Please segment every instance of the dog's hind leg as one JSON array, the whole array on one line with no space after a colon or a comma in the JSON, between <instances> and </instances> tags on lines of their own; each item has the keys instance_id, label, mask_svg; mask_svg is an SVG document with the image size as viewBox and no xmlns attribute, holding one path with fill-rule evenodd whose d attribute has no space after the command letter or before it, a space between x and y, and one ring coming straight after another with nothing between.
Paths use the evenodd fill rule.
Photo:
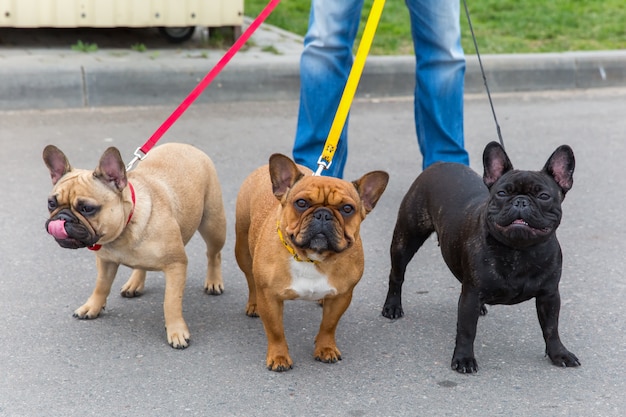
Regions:
<instances>
[{"instance_id":1,"label":"dog's hind leg","mask_svg":"<svg viewBox=\"0 0 626 417\"><path fill-rule=\"evenodd\" d=\"M239 222L236 226L235 256L239 267L244 273L247 281L249 292L248 300L246 304L246 315L250 317L258 317L257 306L255 281L252 272L252 266L253 262L249 247L248 240L249 242L247 226L249 225L242 226Z\"/></svg>"},{"instance_id":2,"label":"dog's hind leg","mask_svg":"<svg viewBox=\"0 0 626 417\"><path fill-rule=\"evenodd\" d=\"M389 278L389 286L387 296L382 311L382 315L391 319L399 318L404 315L401 300L402 285L403 285L406 268L408 264L412 259L417 251L433 232L433 229L424 225L416 226L417 222L409 216L399 216L395 227L390 249L391 267Z\"/></svg>"},{"instance_id":3,"label":"dog's hind leg","mask_svg":"<svg viewBox=\"0 0 626 417\"><path fill-rule=\"evenodd\" d=\"M143 292L145 285L146 271L141 269L134 269L130 277L126 283L122 287L120 292L123 297L130 298L136 297L140 296Z\"/></svg>"},{"instance_id":4,"label":"dog's hind leg","mask_svg":"<svg viewBox=\"0 0 626 417\"><path fill-rule=\"evenodd\" d=\"M221 251L224 245L226 237L226 219L222 201L221 190L214 184L209 191L214 194L205 200L205 207L203 217L199 226L198 230L206 244L207 248L207 273L204 286L206 294L217 295L223 294L224 286L221 268Z\"/></svg>"}]
</instances>

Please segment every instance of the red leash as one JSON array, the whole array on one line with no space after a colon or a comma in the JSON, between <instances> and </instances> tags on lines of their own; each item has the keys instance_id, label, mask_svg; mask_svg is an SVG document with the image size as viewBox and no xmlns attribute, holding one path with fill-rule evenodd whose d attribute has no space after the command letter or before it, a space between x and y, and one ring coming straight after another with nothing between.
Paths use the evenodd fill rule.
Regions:
<instances>
[{"instance_id":1,"label":"red leash","mask_svg":"<svg viewBox=\"0 0 626 417\"><path fill-rule=\"evenodd\" d=\"M131 169L137 161L144 159L148 153L166 132L187 109L197 98L242 47L256 30L263 22L280 2L280 0L270 0L268 4L251 24L229 49L216 65L201 81L182 102L157 130L153 134L146 143L135 151L133 160L128 165L127 170Z\"/></svg>"}]
</instances>

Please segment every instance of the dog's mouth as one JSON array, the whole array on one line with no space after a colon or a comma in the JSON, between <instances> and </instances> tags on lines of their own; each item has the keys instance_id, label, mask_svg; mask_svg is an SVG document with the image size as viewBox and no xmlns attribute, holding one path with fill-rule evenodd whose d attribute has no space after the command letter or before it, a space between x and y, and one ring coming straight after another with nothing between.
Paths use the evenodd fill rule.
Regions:
<instances>
[{"instance_id":1,"label":"dog's mouth","mask_svg":"<svg viewBox=\"0 0 626 417\"><path fill-rule=\"evenodd\" d=\"M528 227L530 227L528 223L522 219L516 219L511 223L512 227L514 225L518 225Z\"/></svg>"},{"instance_id":2,"label":"dog's mouth","mask_svg":"<svg viewBox=\"0 0 626 417\"><path fill-rule=\"evenodd\" d=\"M84 243L75 239L71 238L64 239L62 240L55 238L57 243L62 247L68 249L78 249L86 247L91 246Z\"/></svg>"},{"instance_id":3,"label":"dog's mouth","mask_svg":"<svg viewBox=\"0 0 626 417\"><path fill-rule=\"evenodd\" d=\"M314 236L308 241L307 248L312 250L318 253L321 253L325 251L330 250L336 251L331 241L327 237L327 236L322 233L318 233L318 234Z\"/></svg>"},{"instance_id":4,"label":"dog's mouth","mask_svg":"<svg viewBox=\"0 0 626 417\"><path fill-rule=\"evenodd\" d=\"M539 228L531 226L528 222L523 219L519 218L509 224L504 226L496 224L497 228L502 232L507 234L509 233L513 233L517 231L521 232L524 231L538 237L548 235L553 230L549 227L545 227Z\"/></svg>"},{"instance_id":5,"label":"dog's mouth","mask_svg":"<svg viewBox=\"0 0 626 417\"><path fill-rule=\"evenodd\" d=\"M311 250L317 253L321 253L330 250L330 242L324 234L319 233L309 238L297 240L296 236L292 236L292 240L296 245L298 247L303 250Z\"/></svg>"},{"instance_id":6,"label":"dog's mouth","mask_svg":"<svg viewBox=\"0 0 626 417\"><path fill-rule=\"evenodd\" d=\"M69 237L65 228L65 220L52 220L47 223L46 228L47 232L51 235L58 240L64 240L69 238Z\"/></svg>"},{"instance_id":7,"label":"dog's mouth","mask_svg":"<svg viewBox=\"0 0 626 417\"><path fill-rule=\"evenodd\" d=\"M72 223L59 219L47 221L46 229L49 234L54 237L57 243L63 248L76 249L93 246L99 239L99 236L92 237L84 226L75 225Z\"/></svg>"},{"instance_id":8,"label":"dog's mouth","mask_svg":"<svg viewBox=\"0 0 626 417\"><path fill-rule=\"evenodd\" d=\"M333 236L328 236L328 233L320 232L312 235L301 235L298 237L292 235L291 238L295 245L299 248L306 251L312 251L318 254L329 252L339 253L348 248L351 244L351 242L345 242L345 245L340 245L340 242Z\"/></svg>"}]
</instances>

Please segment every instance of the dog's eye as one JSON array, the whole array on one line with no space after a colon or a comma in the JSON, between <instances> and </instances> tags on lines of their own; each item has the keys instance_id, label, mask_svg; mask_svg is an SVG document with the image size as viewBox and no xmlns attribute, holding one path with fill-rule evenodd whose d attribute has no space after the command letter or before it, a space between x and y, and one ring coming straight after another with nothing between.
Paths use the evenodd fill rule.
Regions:
<instances>
[{"instance_id":1,"label":"dog's eye","mask_svg":"<svg viewBox=\"0 0 626 417\"><path fill-rule=\"evenodd\" d=\"M92 213L95 212L95 207L86 205L81 207L81 213L83 214L87 214L87 215Z\"/></svg>"},{"instance_id":2,"label":"dog's eye","mask_svg":"<svg viewBox=\"0 0 626 417\"><path fill-rule=\"evenodd\" d=\"M551 198L549 194L547 193L540 193L538 196L539 199L546 201L550 199Z\"/></svg>"},{"instance_id":3,"label":"dog's eye","mask_svg":"<svg viewBox=\"0 0 626 417\"><path fill-rule=\"evenodd\" d=\"M304 199L299 199L294 202L295 206L300 209L305 209L309 207L309 206L308 202Z\"/></svg>"},{"instance_id":4,"label":"dog's eye","mask_svg":"<svg viewBox=\"0 0 626 417\"><path fill-rule=\"evenodd\" d=\"M55 210L59 206L55 197L50 197L48 200L48 210L51 212Z\"/></svg>"},{"instance_id":5,"label":"dog's eye","mask_svg":"<svg viewBox=\"0 0 626 417\"><path fill-rule=\"evenodd\" d=\"M507 196L507 192L503 190L501 190L497 192L497 195L500 197L505 197Z\"/></svg>"},{"instance_id":6,"label":"dog's eye","mask_svg":"<svg viewBox=\"0 0 626 417\"><path fill-rule=\"evenodd\" d=\"M343 215L351 214L355 211L354 206L350 205L351 204L347 204L343 206L342 205L341 211Z\"/></svg>"},{"instance_id":7,"label":"dog's eye","mask_svg":"<svg viewBox=\"0 0 626 417\"><path fill-rule=\"evenodd\" d=\"M98 211L98 207L86 204L81 204L79 207L79 212L84 216L89 216L93 215Z\"/></svg>"}]
</instances>

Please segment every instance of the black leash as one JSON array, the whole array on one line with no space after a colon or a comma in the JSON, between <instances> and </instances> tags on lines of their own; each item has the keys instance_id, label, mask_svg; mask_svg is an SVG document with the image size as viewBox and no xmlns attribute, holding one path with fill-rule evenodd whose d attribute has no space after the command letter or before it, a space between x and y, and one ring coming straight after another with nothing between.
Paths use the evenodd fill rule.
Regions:
<instances>
[{"instance_id":1,"label":"black leash","mask_svg":"<svg viewBox=\"0 0 626 417\"><path fill-rule=\"evenodd\" d=\"M493 103L487 81L478 47L471 20L469 11L466 0L463 0L463 2L468 22L477 56L481 72L486 90L490 105L494 120L496 125L497 133L499 141L504 149L504 144L500 128L495 111Z\"/></svg>"}]
</instances>

